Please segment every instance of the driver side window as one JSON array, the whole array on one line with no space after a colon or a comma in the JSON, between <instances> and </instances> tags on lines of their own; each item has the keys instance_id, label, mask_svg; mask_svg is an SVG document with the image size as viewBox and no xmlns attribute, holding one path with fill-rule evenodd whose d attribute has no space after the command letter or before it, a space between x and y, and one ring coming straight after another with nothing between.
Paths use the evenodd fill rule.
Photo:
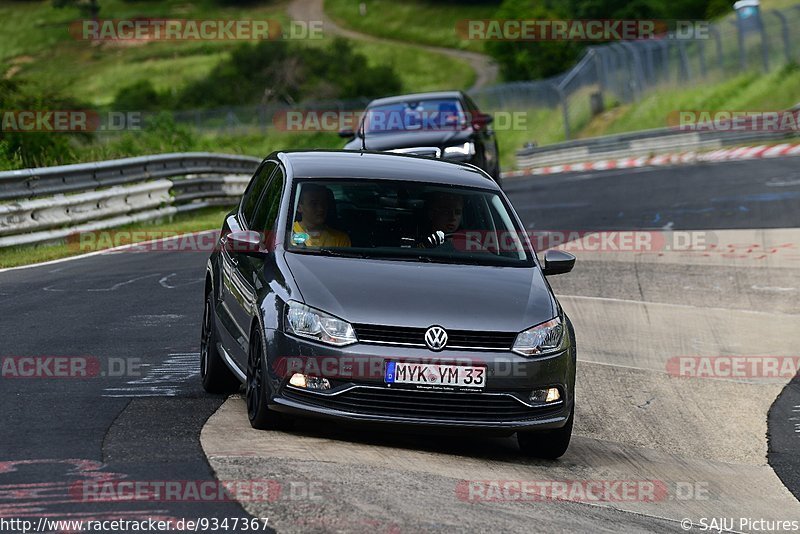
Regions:
<instances>
[{"instance_id":1,"label":"driver side window","mask_svg":"<svg viewBox=\"0 0 800 534\"><path fill-rule=\"evenodd\" d=\"M259 202L249 228L259 232L270 232L274 230L275 225L279 211L284 182L283 172L279 167L276 173L275 172Z\"/></svg>"},{"instance_id":2,"label":"driver side window","mask_svg":"<svg viewBox=\"0 0 800 534\"><path fill-rule=\"evenodd\" d=\"M248 226L252 227L253 218L260 199L264 190L268 183L270 177L277 166L277 163L270 161L264 164L257 172L251 181L243 197L241 208L241 214L245 222Z\"/></svg>"}]
</instances>

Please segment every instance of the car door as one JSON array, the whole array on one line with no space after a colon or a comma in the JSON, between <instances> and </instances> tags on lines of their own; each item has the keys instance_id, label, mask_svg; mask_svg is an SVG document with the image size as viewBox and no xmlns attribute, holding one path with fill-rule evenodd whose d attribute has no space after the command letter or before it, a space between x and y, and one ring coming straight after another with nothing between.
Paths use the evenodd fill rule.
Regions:
<instances>
[{"instance_id":1,"label":"car door","mask_svg":"<svg viewBox=\"0 0 800 534\"><path fill-rule=\"evenodd\" d=\"M264 274L265 263L272 265L274 258L270 254L263 257L256 257L238 252L230 252L230 257L234 264L235 293L231 291L232 301L229 305L233 318L241 335L240 354L233 356L242 367L246 367L246 356L249 344L249 336L253 318L257 316L260 299L267 287ZM284 174L278 165L272 173L251 217L245 216L242 229L255 231L263 236L262 241L266 249L270 251L274 250L275 226L280 207L280 202L284 186Z\"/></svg>"},{"instance_id":2,"label":"car door","mask_svg":"<svg viewBox=\"0 0 800 534\"><path fill-rule=\"evenodd\" d=\"M237 342L231 354L237 361L246 356L249 340L249 322L246 317L253 288L248 285L247 269L250 267L245 255L231 250L225 246L221 246L222 283L218 314L229 333ZM266 161L255 174L242 198L238 212L229 221L230 231L247 230L250 222L254 220L262 198L278 165L275 161Z\"/></svg>"}]
</instances>

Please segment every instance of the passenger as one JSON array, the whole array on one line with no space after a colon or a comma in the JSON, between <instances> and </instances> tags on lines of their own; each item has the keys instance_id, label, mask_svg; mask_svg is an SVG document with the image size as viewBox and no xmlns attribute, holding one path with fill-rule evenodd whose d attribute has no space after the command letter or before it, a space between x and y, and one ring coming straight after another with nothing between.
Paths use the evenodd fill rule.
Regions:
<instances>
[{"instance_id":1,"label":"passenger","mask_svg":"<svg viewBox=\"0 0 800 534\"><path fill-rule=\"evenodd\" d=\"M327 220L329 205L333 196L331 192L327 187L312 183L302 185L297 210L300 220L296 220L293 225L292 243L296 245L303 245L307 247L351 247L351 240L346 233L332 228L327 225Z\"/></svg>"}]
</instances>

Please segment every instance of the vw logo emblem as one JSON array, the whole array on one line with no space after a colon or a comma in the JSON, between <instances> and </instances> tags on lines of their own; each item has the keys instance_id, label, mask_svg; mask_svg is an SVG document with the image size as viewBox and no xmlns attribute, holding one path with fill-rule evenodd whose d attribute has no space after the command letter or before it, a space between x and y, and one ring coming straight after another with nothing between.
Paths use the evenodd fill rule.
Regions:
<instances>
[{"instance_id":1,"label":"vw logo emblem","mask_svg":"<svg viewBox=\"0 0 800 534\"><path fill-rule=\"evenodd\" d=\"M442 327L436 326L431 326L426 332L424 338L428 348L433 351L440 351L445 348L448 340L448 336L446 332Z\"/></svg>"}]
</instances>

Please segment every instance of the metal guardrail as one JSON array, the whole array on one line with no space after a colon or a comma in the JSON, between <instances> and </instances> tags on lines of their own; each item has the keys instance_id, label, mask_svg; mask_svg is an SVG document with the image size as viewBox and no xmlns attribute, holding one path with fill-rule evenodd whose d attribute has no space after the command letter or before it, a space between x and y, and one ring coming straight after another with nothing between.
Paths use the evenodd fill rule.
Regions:
<instances>
[{"instance_id":1,"label":"metal guardrail","mask_svg":"<svg viewBox=\"0 0 800 534\"><path fill-rule=\"evenodd\" d=\"M109 228L215 205L233 204L240 195L260 162L259 158L199 152L146 156L91 163L0 172L0 247L58 240L79 232Z\"/></svg>"},{"instance_id":2,"label":"metal guardrail","mask_svg":"<svg viewBox=\"0 0 800 534\"><path fill-rule=\"evenodd\" d=\"M796 135L791 132L727 131L711 131L689 132L671 128L656 129L571 141L538 147L523 148L517 152L517 168L529 168L626 157L633 157L657 155L677 151L687 151L708 150L750 142L769 142L784 139Z\"/></svg>"}]
</instances>

